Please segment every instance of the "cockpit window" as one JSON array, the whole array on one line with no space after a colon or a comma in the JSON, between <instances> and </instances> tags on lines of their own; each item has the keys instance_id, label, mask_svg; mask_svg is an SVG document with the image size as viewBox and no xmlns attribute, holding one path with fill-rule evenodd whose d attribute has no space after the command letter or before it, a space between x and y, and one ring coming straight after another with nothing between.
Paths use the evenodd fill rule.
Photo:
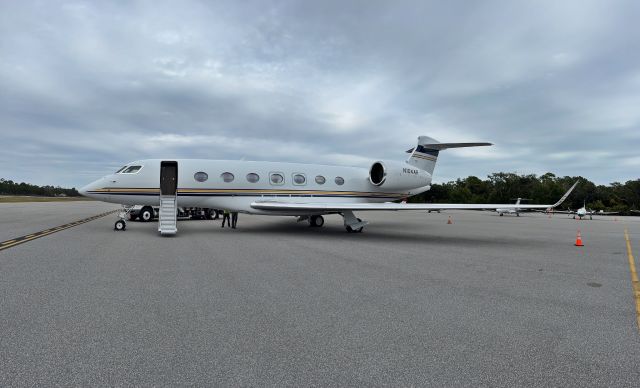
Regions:
<instances>
[{"instance_id":1,"label":"cockpit window","mask_svg":"<svg viewBox=\"0 0 640 388\"><path fill-rule=\"evenodd\" d=\"M141 166L130 166L123 171L121 172L124 174L131 174L136 173L143 167Z\"/></svg>"},{"instance_id":2,"label":"cockpit window","mask_svg":"<svg viewBox=\"0 0 640 388\"><path fill-rule=\"evenodd\" d=\"M126 165L124 166L115 172L115 174L117 174L123 171L127 166Z\"/></svg>"}]
</instances>

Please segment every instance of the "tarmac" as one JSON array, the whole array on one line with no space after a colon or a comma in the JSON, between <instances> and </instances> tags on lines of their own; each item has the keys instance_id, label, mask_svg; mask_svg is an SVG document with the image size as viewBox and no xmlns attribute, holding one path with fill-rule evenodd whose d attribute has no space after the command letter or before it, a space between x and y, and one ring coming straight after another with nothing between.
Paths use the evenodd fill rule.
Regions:
<instances>
[{"instance_id":1,"label":"tarmac","mask_svg":"<svg viewBox=\"0 0 640 388\"><path fill-rule=\"evenodd\" d=\"M0 204L0 242L47 229L53 232L0 251L0 386L49 385L368 386L638 386L640 379L640 334L624 229L628 229L630 247L640 265L640 217L597 217L579 222L564 215L524 214L520 217L484 212L361 212L358 216L371 222L362 234L346 234L340 216L327 216L324 228L312 228L291 218L240 215L238 229L220 228L220 221L179 221L176 237L159 237L156 223L128 222L126 232L114 232L115 213L56 231L55 227L118 208L96 202ZM573 246L579 228L585 247Z\"/></svg>"}]
</instances>

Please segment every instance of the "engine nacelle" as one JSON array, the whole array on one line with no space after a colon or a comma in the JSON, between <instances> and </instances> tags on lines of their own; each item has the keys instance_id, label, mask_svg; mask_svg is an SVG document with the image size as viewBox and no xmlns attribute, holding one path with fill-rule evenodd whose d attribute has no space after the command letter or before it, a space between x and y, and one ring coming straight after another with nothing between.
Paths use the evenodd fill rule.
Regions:
<instances>
[{"instance_id":1,"label":"engine nacelle","mask_svg":"<svg viewBox=\"0 0 640 388\"><path fill-rule=\"evenodd\" d=\"M370 166L369 173L369 180L372 185L383 187L390 190L407 190L414 189L430 185L431 181L431 175L425 171L406 163L402 163L385 161L377 161Z\"/></svg>"}]
</instances>

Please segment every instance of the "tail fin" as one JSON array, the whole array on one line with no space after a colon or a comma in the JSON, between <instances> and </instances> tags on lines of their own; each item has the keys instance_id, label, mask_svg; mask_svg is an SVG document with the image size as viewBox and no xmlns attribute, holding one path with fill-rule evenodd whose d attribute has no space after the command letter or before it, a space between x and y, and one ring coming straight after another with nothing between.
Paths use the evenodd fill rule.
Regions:
<instances>
[{"instance_id":1,"label":"tail fin","mask_svg":"<svg viewBox=\"0 0 640 388\"><path fill-rule=\"evenodd\" d=\"M416 147L409 150L406 152L411 154L408 159L407 163L426 171L432 176L439 153L439 151L450 148L456 148L482 146L489 146L493 144L489 143L441 143L434 139L426 136L420 136Z\"/></svg>"}]
</instances>

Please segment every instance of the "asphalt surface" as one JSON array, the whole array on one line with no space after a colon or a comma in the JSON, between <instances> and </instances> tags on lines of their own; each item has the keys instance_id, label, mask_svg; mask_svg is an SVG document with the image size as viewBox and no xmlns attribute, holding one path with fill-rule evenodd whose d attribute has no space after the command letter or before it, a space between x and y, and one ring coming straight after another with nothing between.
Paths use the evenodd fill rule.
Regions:
<instances>
[{"instance_id":1,"label":"asphalt surface","mask_svg":"<svg viewBox=\"0 0 640 388\"><path fill-rule=\"evenodd\" d=\"M311 228L290 218L240 215L238 230L221 229L218 221L181 221L177 237L159 237L156 223L129 222L125 232L113 232L114 216L107 216L0 252L0 385L93 385L356 386L638 386L640 379L640 339L623 230L627 226L638 265L640 261L640 220L605 217L579 222L558 214L550 219L540 213L515 217L482 212L448 212L439 214L387 212L358 214L372 222L362 234L346 234L338 216L327 216L325 228ZM21 224L3 205L0 216L4 236L7 222L16 230L44 229L42 209L58 214L60 224L69 221L70 208L84 203L65 204L29 204ZM573 246L578 227L587 246L580 248ZM105 204L92 214L110 210Z\"/></svg>"},{"instance_id":2,"label":"asphalt surface","mask_svg":"<svg viewBox=\"0 0 640 388\"><path fill-rule=\"evenodd\" d=\"M96 201L72 201L67 202L34 202L12 203L0 203L0 241L3 241L47 229L95 215L103 212L120 208L120 206Z\"/></svg>"}]
</instances>

